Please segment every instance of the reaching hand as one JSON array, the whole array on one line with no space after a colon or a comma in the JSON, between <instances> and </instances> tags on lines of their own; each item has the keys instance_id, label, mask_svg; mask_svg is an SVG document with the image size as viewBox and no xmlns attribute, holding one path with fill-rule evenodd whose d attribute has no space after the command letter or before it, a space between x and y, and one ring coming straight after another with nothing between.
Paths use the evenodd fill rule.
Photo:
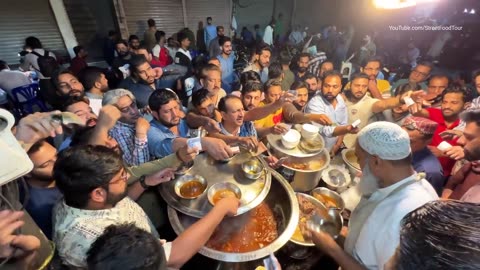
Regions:
<instances>
[{"instance_id":1,"label":"reaching hand","mask_svg":"<svg viewBox=\"0 0 480 270\"><path fill-rule=\"evenodd\" d=\"M224 213L224 215L231 216L233 216L237 214L238 209L240 205L240 203L239 199L234 196L230 196L222 199L217 202L214 208L218 208L222 210Z\"/></svg>"},{"instance_id":2,"label":"reaching hand","mask_svg":"<svg viewBox=\"0 0 480 270\"><path fill-rule=\"evenodd\" d=\"M328 254L329 254L330 251L333 251L339 248L339 246L331 235L323 231L312 230L309 228L307 228L306 236L312 239L317 248Z\"/></svg>"},{"instance_id":3,"label":"reaching hand","mask_svg":"<svg viewBox=\"0 0 480 270\"><path fill-rule=\"evenodd\" d=\"M459 146L454 146L445 151L445 155L451 158L451 159L458 160L456 161L463 159L465 156L463 147Z\"/></svg>"},{"instance_id":4,"label":"reaching hand","mask_svg":"<svg viewBox=\"0 0 480 270\"><path fill-rule=\"evenodd\" d=\"M257 138L253 137L239 137L239 141L247 150L251 151L256 152L258 148L258 142Z\"/></svg>"},{"instance_id":5,"label":"reaching hand","mask_svg":"<svg viewBox=\"0 0 480 270\"><path fill-rule=\"evenodd\" d=\"M445 131L444 131L439 134L440 136L443 140L453 140L458 138L462 136L463 134L463 132L459 130L447 130Z\"/></svg>"},{"instance_id":6,"label":"reaching hand","mask_svg":"<svg viewBox=\"0 0 480 270\"><path fill-rule=\"evenodd\" d=\"M221 132L221 130L219 126L219 123L213 119L209 118L208 119L207 121L203 126L208 133L214 133Z\"/></svg>"},{"instance_id":7,"label":"reaching hand","mask_svg":"<svg viewBox=\"0 0 480 270\"><path fill-rule=\"evenodd\" d=\"M121 112L118 109L118 108L112 105L106 105L101 108L98 119L97 124L109 130L114 126L117 121L121 116Z\"/></svg>"},{"instance_id":8,"label":"reaching hand","mask_svg":"<svg viewBox=\"0 0 480 270\"><path fill-rule=\"evenodd\" d=\"M145 183L149 186L156 186L161 183L167 182L171 180L175 177L174 173L176 169L170 168L168 168L148 176L145 179Z\"/></svg>"},{"instance_id":9,"label":"reaching hand","mask_svg":"<svg viewBox=\"0 0 480 270\"><path fill-rule=\"evenodd\" d=\"M19 211L17 212L13 212L8 210L4 210L0 212L0 258L6 258L11 256L16 257L23 257L27 253L33 252L37 250L40 246L40 241L37 237L28 235L15 235L13 232L25 224L21 219L25 213Z\"/></svg>"},{"instance_id":10,"label":"reaching hand","mask_svg":"<svg viewBox=\"0 0 480 270\"><path fill-rule=\"evenodd\" d=\"M136 123L136 125L135 129L137 137L146 137L147 133L150 128L150 124L145 118L141 117L139 117Z\"/></svg>"},{"instance_id":11,"label":"reaching hand","mask_svg":"<svg viewBox=\"0 0 480 270\"><path fill-rule=\"evenodd\" d=\"M329 126L333 124L333 123L329 117L327 115L323 114L312 114L311 116L311 120L322 125L327 125Z\"/></svg>"},{"instance_id":12,"label":"reaching hand","mask_svg":"<svg viewBox=\"0 0 480 270\"><path fill-rule=\"evenodd\" d=\"M38 112L33 114L28 115L20 120L20 121L16 127L15 134L16 139L26 144L33 144L42 139L44 139L50 136L54 137L58 134L62 134L63 130L62 125L52 121L52 116L61 114L61 111L51 111L53 112L43 113Z\"/></svg>"},{"instance_id":13,"label":"reaching hand","mask_svg":"<svg viewBox=\"0 0 480 270\"><path fill-rule=\"evenodd\" d=\"M198 154L199 149L195 148L189 148L188 146L184 146L177 151L177 155L180 160L185 163L189 163L189 162L193 161Z\"/></svg>"},{"instance_id":14,"label":"reaching hand","mask_svg":"<svg viewBox=\"0 0 480 270\"><path fill-rule=\"evenodd\" d=\"M280 135L285 134L289 130L286 126L281 123L279 123L270 128L270 133Z\"/></svg>"},{"instance_id":15,"label":"reaching hand","mask_svg":"<svg viewBox=\"0 0 480 270\"><path fill-rule=\"evenodd\" d=\"M203 137L202 139L201 137L202 148L206 151L216 160L224 160L229 158L234 155L233 154L232 150L230 148L223 140L214 138L207 137Z\"/></svg>"}]
</instances>

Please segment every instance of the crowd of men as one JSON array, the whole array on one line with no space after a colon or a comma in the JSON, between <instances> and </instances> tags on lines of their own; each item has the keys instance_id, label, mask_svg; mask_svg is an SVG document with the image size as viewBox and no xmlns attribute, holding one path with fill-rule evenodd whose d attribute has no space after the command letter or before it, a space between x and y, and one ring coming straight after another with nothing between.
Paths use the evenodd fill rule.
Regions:
<instances>
[{"instance_id":1,"label":"crowd of men","mask_svg":"<svg viewBox=\"0 0 480 270\"><path fill-rule=\"evenodd\" d=\"M154 20L149 20L143 43L137 36L115 42L116 56L111 63L112 68L120 71L120 80L114 89L105 70L81 64L86 54L83 48L76 48L77 57L70 68L39 76L46 100L55 111L28 115L19 121L15 133L34 165L33 170L24 177L25 185L20 185L20 202L27 198L25 211L44 233L19 236L12 232L23 225L22 212L0 211L0 258L18 257L38 266L51 258L40 251L35 258L24 255L43 248L46 239L53 241L62 264L75 269L151 269L180 268L204 245L225 216L235 215L240 202L235 198L224 198L203 218L168 243L160 239L168 220L162 210L162 200L155 196L155 187L174 178L174 172L181 164L190 162L202 150L218 161L234 156L231 146L238 145L256 151L269 134L285 134L291 124L313 123L318 126L332 158L346 148L354 148L362 170L361 191L364 196L352 215L344 248L325 232L310 231L315 244L345 269L476 269L480 267L478 238L480 190L480 98L480 71L473 74L477 94L463 86L451 84L448 75L439 73L430 62L419 62L412 70L409 77L390 86L389 81L378 79L383 59L373 56L367 57L347 82L330 60L314 61L311 54L299 54L292 71L290 58L273 59L271 44L259 44L252 57L252 61L236 79L233 72L232 40L223 34L223 28L212 26L212 18L208 18L204 36L211 52L209 62L193 58L188 49L192 40L184 30L176 34L177 42L165 40L165 33L156 29ZM72 112L84 122L79 126L60 126L50 119L61 112ZM164 85L171 64L185 74L175 79L173 89ZM37 38L29 37L25 45L42 55L46 52ZM281 167L278 159L265 151L264 156L273 168ZM4 62L0 62L0 86L8 92L1 79L4 72L12 72ZM188 147L197 136L201 143L201 149ZM28 61L37 70L42 70L36 63L33 54ZM438 147L448 141L448 148Z\"/></svg>"}]
</instances>

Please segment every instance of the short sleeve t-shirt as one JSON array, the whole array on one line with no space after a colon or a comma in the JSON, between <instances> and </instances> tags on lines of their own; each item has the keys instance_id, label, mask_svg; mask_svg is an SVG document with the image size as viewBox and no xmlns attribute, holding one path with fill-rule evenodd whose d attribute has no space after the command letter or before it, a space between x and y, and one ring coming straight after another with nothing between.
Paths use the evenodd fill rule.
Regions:
<instances>
[{"instance_id":1,"label":"short sleeve t-shirt","mask_svg":"<svg viewBox=\"0 0 480 270\"><path fill-rule=\"evenodd\" d=\"M355 120L360 120L361 122L358 127L360 129L364 127L371 122L375 114L373 113L372 108L375 103L380 100L371 97L367 93L361 100L356 103L351 102L347 99L344 101L347 107L348 115L348 124L352 124ZM350 148L354 146L357 135L355 134L346 134L344 138L344 143L347 148Z\"/></svg>"},{"instance_id":2,"label":"short sleeve t-shirt","mask_svg":"<svg viewBox=\"0 0 480 270\"><path fill-rule=\"evenodd\" d=\"M282 108L281 108L270 114L266 117L255 121L254 122L256 128L270 128L283 121L283 112ZM265 106L266 104L262 102L261 101L260 106Z\"/></svg>"}]
</instances>

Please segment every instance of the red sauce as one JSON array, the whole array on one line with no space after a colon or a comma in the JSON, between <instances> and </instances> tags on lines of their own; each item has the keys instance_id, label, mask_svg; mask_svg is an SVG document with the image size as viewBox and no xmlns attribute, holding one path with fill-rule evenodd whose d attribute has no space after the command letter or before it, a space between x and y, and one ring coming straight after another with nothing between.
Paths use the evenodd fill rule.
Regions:
<instances>
[{"instance_id":1,"label":"red sauce","mask_svg":"<svg viewBox=\"0 0 480 270\"><path fill-rule=\"evenodd\" d=\"M257 250L268 245L278 238L277 224L272 209L265 203L263 203L245 214L231 219L225 220L219 225L206 245L208 247L219 251L231 253L243 253Z\"/></svg>"}]
</instances>

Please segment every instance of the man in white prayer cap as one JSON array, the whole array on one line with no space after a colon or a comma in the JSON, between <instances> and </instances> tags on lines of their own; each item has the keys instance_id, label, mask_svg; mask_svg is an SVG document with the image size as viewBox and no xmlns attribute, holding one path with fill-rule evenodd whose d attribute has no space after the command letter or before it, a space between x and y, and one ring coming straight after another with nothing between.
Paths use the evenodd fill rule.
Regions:
<instances>
[{"instance_id":1,"label":"man in white prayer cap","mask_svg":"<svg viewBox=\"0 0 480 270\"><path fill-rule=\"evenodd\" d=\"M431 201L439 199L431 184L413 170L409 134L398 125L387 122L375 122L362 129L358 134L355 151L362 169L362 178L359 184L362 195L362 199L351 215L348 232L343 250L330 235L322 231L310 231L316 245L332 258L344 269L384 269L385 264L394 254L399 242L401 220L411 211Z\"/></svg>"}]
</instances>

